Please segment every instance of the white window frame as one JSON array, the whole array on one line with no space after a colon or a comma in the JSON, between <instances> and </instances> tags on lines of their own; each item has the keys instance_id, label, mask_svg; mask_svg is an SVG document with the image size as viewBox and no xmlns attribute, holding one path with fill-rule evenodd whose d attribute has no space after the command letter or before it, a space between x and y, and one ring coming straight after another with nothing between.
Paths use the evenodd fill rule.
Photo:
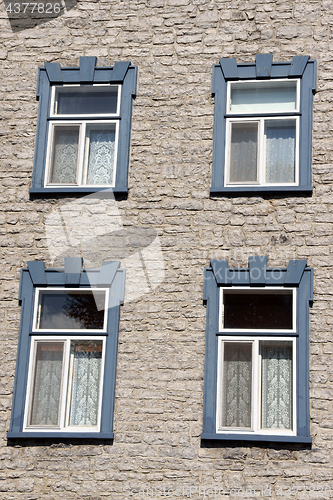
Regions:
<instances>
[{"instance_id":1,"label":"white window frame","mask_svg":"<svg viewBox=\"0 0 333 500\"><path fill-rule=\"evenodd\" d=\"M278 112L275 110L268 110L264 112L260 113L260 115L267 114L285 113L291 115L300 111L300 79L297 78L293 79L281 79L259 80L251 80L229 81L227 83L227 95L226 114L234 114L245 115L250 114L252 115L257 113L246 112L240 111L231 111L231 87L243 86L251 84L270 87L274 86L278 83L283 82L287 82L289 83L296 82L296 110L290 110L281 108Z\"/></svg>"},{"instance_id":2,"label":"white window frame","mask_svg":"<svg viewBox=\"0 0 333 500\"><path fill-rule=\"evenodd\" d=\"M57 336L32 336L29 359L29 366L27 388L24 415L23 431L28 432L43 431L47 432L52 431L60 432L64 431L77 432L100 432L104 371L106 336L73 336L67 335ZM77 341L102 341L102 353L99 394L98 421L97 426L72 426L68 425L69 413L69 394L71 387L70 374L70 345L72 340ZM32 400L34 385L34 379L36 364L36 360L37 346L39 342L64 342L61 388L59 407L59 426L40 426L28 424L31 414Z\"/></svg>"},{"instance_id":3,"label":"white window frame","mask_svg":"<svg viewBox=\"0 0 333 500\"><path fill-rule=\"evenodd\" d=\"M71 84L73 85L56 86L52 87L50 110L50 117L47 144L46 161L44 187L47 188L78 187L91 187L100 188L115 187L119 137L119 125L121 97L121 85L109 85L101 84L85 85ZM92 125L102 125L105 124L115 124L115 150L113 170L113 178L111 184L87 184L87 178L88 155L89 149L89 139L87 133L87 126ZM89 88L102 88L104 89L117 88L117 108L116 113L98 114L58 114L55 110L56 97L58 89L69 89L75 91L81 90ZM76 183L63 183L59 184L50 182L50 178L52 170L52 163L54 144L54 131L57 126L66 126L70 127L74 125L79 125L78 159L76 171Z\"/></svg>"},{"instance_id":4,"label":"white window frame","mask_svg":"<svg viewBox=\"0 0 333 500\"><path fill-rule=\"evenodd\" d=\"M88 287L90 288L79 287L75 288L55 287L38 287L36 289L34 305L33 322L32 332L45 333L51 333L57 331L62 332L67 334L74 333L78 334L82 332L87 334L94 333L102 334L107 332L108 311L109 297L109 288L96 288ZM103 291L105 292L104 319L103 325L103 329L44 329L38 328L38 316L40 311L39 304L39 298L41 292L56 292L54 291L67 292L71 292L81 294L87 291L94 293L94 291L98 292Z\"/></svg>"},{"instance_id":5,"label":"white window frame","mask_svg":"<svg viewBox=\"0 0 333 500\"><path fill-rule=\"evenodd\" d=\"M297 288L267 287L259 287L237 286L232 286L230 287L220 287L219 294L219 331L225 334L230 333L248 333L261 331L263 332L276 333L280 334L293 333L297 333ZM231 291L235 294L240 293L245 293L249 294L254 293L258 294L259 293L264 295L277 293L281 294L292 294L292 329L264 329L260 328L248 329L244 329L224 328L223 325L224 303L224 293L227 293Z\"/></svg>"},{"instance_id":6,"label":"white window frame","mask_svg":"<svg viewBox=\"0 0 333 500\"><path fill-rule=\"evenodd\" d=\"M297 389L296 378L297 374L296 367L296 337L256 336L243 336L220 336L218 340L218 361L216 409L216 433L225 434L250 434L270 435L297 436L297 422L296 387ZM261 424L260 420L261 416L261 357L259 351L259 341L288 342L292 342L292 347L293 353L292 357L293 381L293 419L292 430L280 429L261 429ZM247 343L252 343L252 370L251 405L251 429L247 428L236 428L222 427L223 376L223 354L224 342Z\"/></svg>"},{"instance_id":7,"label":"white window frame","mask_svg":"<svg viewBox=\"0 0 333 500\"><path fill-rule=\"evenodd\" d=\"M68 84L63 86L56 85L52 87L51 101L50 114L50 118L62 117L63 118L75 119L75 117L87 116L98 119L102 117L119 117L120 115L121 91L122 87L121 85L111 84L107 85L103 84L79 85L81 84ZM96 114L60 114L55 111L56 94L59 89L64 89L76 91L81 90L91 89L102 88L106 90L113 88L117 88L117 106L116 113Z\"/></svg>"},{"instance_id":8,"label":"white window frame","mask_svg":"<svg viewBox=\"0 0 333 500\"><path fill-rule=\"evenodd\" d=\"M237 82L228 82L227 89L226 112L226 135L225 158L225 187L238 186L258 186L262 187L287 186L297 186L299 183L299 152L300 118L297 114L300 109L300 79L275 79L266 81L250 80L244 80ZM275 120L296 120L296 126L295 163L295 182L270 183L266 182L266 150L265 121L272 121ZM234 86L247 84L262 85L266 84L270 86L278 82L296 82L296 110L287 110L282 108L278 111L270 111L259 113L255 117L256 113L235 111L231 112L231 87ZM232 123L236 122L250 122L259 124L257 150L257 181L239 181L241 182L230 181L230 165L231 143L231 133ZM284 116L273 116L283 112ZM232 118L227 116L232 114ZM233 115L240 115L238 117Z\"/></svg>"}]
</instances>

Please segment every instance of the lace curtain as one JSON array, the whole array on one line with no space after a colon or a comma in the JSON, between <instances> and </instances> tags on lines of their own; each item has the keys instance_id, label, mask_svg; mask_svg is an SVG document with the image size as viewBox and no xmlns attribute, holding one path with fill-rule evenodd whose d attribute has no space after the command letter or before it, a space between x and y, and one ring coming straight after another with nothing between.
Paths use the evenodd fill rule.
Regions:
<instances>
[{"instance_id":1,"label":"lace curtain","mask_svg":"<svg viewBox=\"0 0 333 500\"><path fill-rule=\"evenodd\" d=\"M266 127L266 182L273 183L290 183L295 181L295 158L296 136L296 130L295 121L286 122L277 120L273 122L267 122Z\"/></svg>"},{"instance_id":2,"label":"lace curtain","mask_svg":"<svg viewBox=\"0 0 333 500\"><path fill-rule=\"evenodd\" d=\"M289 342L282 345L266 343L261 343L262 367L262 428L267 429L292 429L292 422L293 418L292 409L292 388L293 384L292 369L292 343Z\"/></svg>"},{"instance_id":3,"label":"lace curtain","mask_svg":"<svg viewBox=\"0 0 333 500\"><path fill-rule=\"evenodd\" d=\"M292 355L292 342L277 342L259 341L261 357L261 429L292 429L293 415L293 378ZM251 402L252 396L251 392L252 378L252 343L224 342L223 376L222 393L222 426L232 428L251 428Z\"/></svg>"},{"instance_id":4,"label":"lace curtain","mask_svg":"<svg viewBox=\"0 0 333 500\"><path fill-rule=\"evenodd\" d=\"M88 164L87 183L89 185L99 185L112 184L113 182L114 167L115 147L115 130L97 129L90 130L90 140Z\"/></svg>"},{"instance_id":5,"label":"lace curtain","mask_svg":"<svg viewBox=\"0 0 333 500\"><path fill-rule=\"evenodd\" d=\"M59 408L62 372L63 350L63 343L38 343L37 348L35 376L33 394L32 408L31 412L30 425L49 426L59 426Z\"/></svg>"},{"instance_id":6,"label":"lace curtain","mask_svg":"<svg viewBox=\"0 0 333 500\"><path fill-rule=\"evenodd\" d=\"M74 351L74 360L71 399L69 425L74 426L95 426L98 422L98 412L99 400L100 382L101 360L102 358L101 345L97 346L89 346L87 348L80 346L75 346Z\"/></svg>"},{"instance_id":7,"label":"lace curtain","mask_svg":"<svg viewBox=\"0 0 333 500\"><path fill-rule=\"evenodd\" d=\"M224 342L224 358L223 381L222 427L247 428L251 428L251 396L252 374L252 344L248 343L232 343Z\"/></svg>"},{"instance_id":8,"label":"lace curtain","mask_svg":"<svg viewBox=\"0 0 333 500\"><path fill-rule=\"evenodd\" d=\"M52 170L50 182L56 184L76 184L76 179L78 153L79 131L78 127L73 128L67 127L56 127L54 132L53 159Z\"/></svg>"}]
</instances>

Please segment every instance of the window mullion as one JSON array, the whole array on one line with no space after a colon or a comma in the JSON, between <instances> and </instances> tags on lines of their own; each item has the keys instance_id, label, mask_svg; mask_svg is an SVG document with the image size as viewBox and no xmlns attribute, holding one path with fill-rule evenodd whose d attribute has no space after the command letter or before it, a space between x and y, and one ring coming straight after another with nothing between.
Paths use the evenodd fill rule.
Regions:
<instances>
[{"instance_id":1,"label":"window mullion","mask_svg":"<svg viewBox=\"0 0 333 500\"><path fill-rule=\"evenodd\" d=\"M91 126L88 125L88 128L85 122L84 146L83 149L83 159L82 163L83 167L82 176L82 184L85 185L87 184L88 166L89 157L90 141Z\"/></svg>"},{"instance_id":2,"label":"window mullion","mask_svg":"<svg viewBox=\"0 0 333 500\"><path fill-rule=\"evenodd\" d=\"M223 370L224 348L224 342L221 337L218 340L218 360L217 377L218 381L217 386L217 430L222 428L222 405L223 397L222 393L223 389Z\"/></svg>"},{"instance_id":3,"label":"window mullion","mask_svg":"<svg viewBox=\"0 0 333 500\"><path fill-rule=\"evenodd\" d=\"M86 138L86 122L81 122L80 127L79 151L78 157L77 176L77 185L81 185L84 184L83 175L83 167L84 157Z\"/></svg>"},{"instance_id":4,"label":"window mullion","mask_svg":"<svg viewBox=\"0 0 333 500\"><path fill-rule=\"evenodd\" d=\"M253 364L252 371L252 414L252 427L253 431L257 431L259 427L258 423L259 415L259 382L259 342L258 338L253 340L252 357Z\"/></svg>"},{"instance_id":5,"label":"window mullion","mask_svg":"<svg viewBox=\"0 0 333 500\"><path fill-rule=\"evenodd\" d=\"M51 172L52 166L52 161L54 145L54 134L55 126L54 122L50 122L49 124L48 137L48 144L46 158L46 163L44 181L44 186L50 183Z\"/></svg>"},{"instance_id":6,"label":"window mullion","mask_svg":"<svg viewBox=\"0 0 333 500\"><path fill-rule=\"evenodd\" d=\"M225 182L227 185L230 181L230 161L231 141L231 122L228 118L226 121L226 139L225 160L225 166L226 177Z\"/></svg>"},{"instance_id":7,"label":"window mullion","mask_svg":"<svg viewBox=\"0 0 333 500\"><path fill-rule=\"evenodd\" d=\"M60 402L60 429L64 428L66 424L65 419L66 416L65 413L67 402L68 380L69 361L70 351L70 339L66 339L64 342L63 364L62 375L61 397Z\"/></svg>"},{"instance_id":8,"label":"window mullion","mask_svg":"<svg viewBox=\"0 0 333 500\"><path fill-rule=\"evenodd\" d=\"M259 184L261 185L265 184L265 169L266 151L266 147L265 126L265 119L261 117L259 124L259 138L258 142L259 156Z\"/></svg>"},{"instance_id":9,"label":"window mullion","mask_svg":"<svg viewBox=\"0 0 333 500\"><path fill-rule=\"evenodd\" d=\"M36 361L37 343L33 338L31 339L30 354L29 371L26 396L25 408L24 429L29 425L31 416L33 399L33 389L34 379L36 368Z\"/></svg>"},{"instance_id":10,"label":"window mullion","mask_svg":"<svg viewBox=\"0 0 333 500\"><path fill-rule=\"evenodd\" d=\"M297 426L297 421L298 417L297 412L297 354L298 356L297 349L297 340L295 337L292 342L292 365L293 381L292 385L293 395L292 399L293 411L293 420L292 424L293 426L292 430L295 435L297 435L298 431Z\"/></svg>"}]
</instances>

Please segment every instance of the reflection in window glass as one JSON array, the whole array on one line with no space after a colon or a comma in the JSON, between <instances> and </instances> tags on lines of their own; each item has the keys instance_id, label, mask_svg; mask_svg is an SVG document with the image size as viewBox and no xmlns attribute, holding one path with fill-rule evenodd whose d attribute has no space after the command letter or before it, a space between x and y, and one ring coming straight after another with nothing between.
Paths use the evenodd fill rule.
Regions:
<instances>
[{"instance_id":1,"label":"reflection in window glass","mask_svg":"<svg viewBox=\"0 0 333 500\"><path fill-rule=\"evenodd\" d=\"M297 109L296 90L296 82L280 81L282 82L265 82L235 83L231 84L231 100L230 113L254 113L267 112L294 111Z\"/></svg>"},{"instance_id":2,"label":"reflection in window glass","mask_svg":"<svg viewBox=\"0 0 333 500\"><path fill-rule=\"evenodd\" d=\"M81 87L80 91L66 89L57 91L56 101L57 105L56 110L57 114L71 114L75 115L90 114L115 114L117 111L118 88L114 88L102 89L97 87L96 89Z\"/></svg>"},{"instance_id":3,"label":"reflection in window glass","mask_svg":"<svg viewBox=\"0 0 333 500\"><path fill-rule=\"evenodd\" d=\"M223 300L224 304L223 323L223 328L242 329L293 329L293 324L292 292L286 293L258 293L254 292L248 293L234 293L230 291L224 291Z\"/></svg>"},{"instance_id":4,"label":"reflection in window glass","mask_svg":"<svg viewBox=\"0 0 333 500\"><path fill-rule=\"evenodd\" d=\"M40 291L39 300L39 319L37 322L37 328L42 329L57 330L61 329L65 330L78 329L103 329L105 312L104 310L105 304L105 291L100 291L96 290L93 294L92 291L79 292L71 291Z\"/></svg>"}]
</instances>

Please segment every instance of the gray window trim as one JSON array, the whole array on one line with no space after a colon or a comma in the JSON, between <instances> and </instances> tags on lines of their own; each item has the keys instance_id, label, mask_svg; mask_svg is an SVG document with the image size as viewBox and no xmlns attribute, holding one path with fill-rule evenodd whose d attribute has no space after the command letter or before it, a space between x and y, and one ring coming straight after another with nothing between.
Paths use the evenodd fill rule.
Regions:
<instances>
[{"instance_id":1,"label":"gray window trim","mask_svg":"<svg viewBox=\"0 0 333 500\"><path fill-rule=\"evenodd\" d=\"M210 193L213 196L242 193L249 195L260 193L287 193L291 195L299 193L308 194L312 192L312 177L311 173L312 151L312 102L316 87L316 72L317 64L315 60L310 60L309 56L294 56L291 62L272 62L272 54L257 54L255 63L237 63L235 58L222 58L219 63L213 66L212 94L215 98L214 127L212 182ZM300 115L299 160L299 184L291 186L286 185L280 186L243 186L225 186L225 168L226 124L227 115L226 113L227 81L257 80L264 81L279 78L300 78ZM278 116L276 113L270 116Z\"/></svg>"},{"instance_id":2,"label":"gray window trim","mask_svg":"<svg viewBox=\"0 0 333 500\"><path fill-rule=\"evenodd\" d=\"M96 270L82 270L82 258L65 258L65 270L46 269L43 261L28 262L28 268L21 270L19 301L21 305L21 316L13 399L10 428L7 434L7 439L21 439L46 438L57 439L92 439L113 440L113 415L118 335L120 307L124 300L125 270L120 268L120 262L104 262L101 268ZM77 432L35 431L23 432L24 414L26 395L31 338L37 334L32 331L35 291L38 286L50 287L77 287L78 289L95 287L110 288L108 311L107 331L101 335L106 337L104 376L100 432ZM87 338L99 334L86 332ZM63 331L62 336L67 335Z\"/></svg>"},{"instance_id":3,"label":"gray window trim","mask_svg":"<svg viewBox=\"0 0 333 500\"><path fill-rule=\"evenodd\" d=\"M116 195L126 195L128 191L128 170L130 151L131 123L132 119L132 102L136 95L137 67L128 62L116 62L113 67L96 67L97 57L80 57L80 67L61 67L59 63L45 63L45 66L38 69L37 89L36 96L39 103L32 186L29 193L34 196L53 196L59 194L88 194L102 191L107 188ZM50 124L50 111L52 87L67 84L121 84L121 94L118 148L115 185L112 189L108 186L102 187L84 186L62 187L44 186L44 181L46 162L48 132Z\"/></svg>"},{"instance_id":4,"label":"gray window trim","mask_svg":"<svg viewBox=\"0 0 333 500\"><path fill-rule=\"evenodd\" d=\"M202 441L216 440L229 441L253 441L295 443L311 444L312 440L310 435L309 396L309 305L313 300L313 269L306 267L306 260L290 260L287 268L267 268L267 257L249 257L249 268L230 268L227 261L212 260L210 266L204 270L204 302L207 306L206 321L206 340L204 386L203 419L203 431L201 435ZM298 288L296 319L297 326L296 331L293 335L296 339L296 367L297 379L296 383L297 391L296 399L297 411L297 436L266 435L258 433L251 435L243 433L225 434L216 432L216 403L217 387L218 337L222 335L219 331L219 290L220 286L247 286L251 287L260 286L280 286L285 288L294 287ZM268 334L264 331L263 336Z\"/></svg>"}]
</instances>

